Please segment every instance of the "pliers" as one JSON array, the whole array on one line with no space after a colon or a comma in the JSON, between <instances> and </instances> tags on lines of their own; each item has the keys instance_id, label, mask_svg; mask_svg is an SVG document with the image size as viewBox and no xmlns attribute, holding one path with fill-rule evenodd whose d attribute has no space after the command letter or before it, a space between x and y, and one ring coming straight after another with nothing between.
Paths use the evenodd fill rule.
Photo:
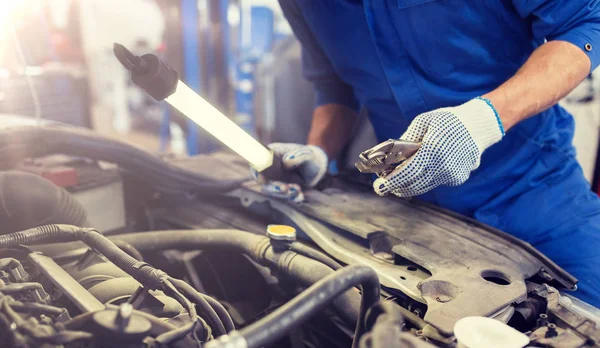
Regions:
<instances>
[{"instance_id":1,"label":"pliers","mask_svg":"<svg viewBox=\"0 0 600 348\"><path fill-rule=\"evenodd\" d=\"M422 143L393 139L389 139L363 152L359 156L359 162L355 163L356 168L363 173L374 173L381 177L385 177L390 173L402 162L414 155L420 147Z\"/></svg>"}]
</instances>

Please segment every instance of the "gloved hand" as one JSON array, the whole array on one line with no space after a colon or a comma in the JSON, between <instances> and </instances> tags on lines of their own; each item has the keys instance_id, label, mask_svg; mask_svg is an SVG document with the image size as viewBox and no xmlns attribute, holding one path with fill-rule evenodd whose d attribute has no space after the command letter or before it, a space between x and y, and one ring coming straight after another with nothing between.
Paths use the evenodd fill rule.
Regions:
<instances>
[{"instance_id":1,"label":"gloved hand","mask_svg":"<svg viewBox=\"0 0 600 348\"><path fill-rule=\"evenodd\" d=\"M267 146L277 155L281 156L284 167L290 170L296 170L304 180L303 187L314 187L326 174L328 167L328 157L324 150L317 146L313 145L306 145L290 143L273 143ZM252 170L254 177L263 184L263 191L272 196L300 201L303 199L301 189L299 185L274 181L265 182L256 171Z\"/></svg>"},{"instance_id":2,"label":"gloved hand","mask_svg":"<svg viewBox=\"0 0 600 348\"><path fill-rule=\"evenodd\" d=\"M503 138L504 134L504 129L497 113L490 101L482 98L476 98L464 104L456 107L443 108L422 114L415 118L400 139L409 141L422 142L421 148L410 158L401 164L397 168L384 178L378 178L373 185L375 192L380 195L392 193L400 197L410 197L420 195L440 186L457 186L463 184L469 177L471 172L479 167L482 153L489 147Z\"/></svg>"}]
</instances>

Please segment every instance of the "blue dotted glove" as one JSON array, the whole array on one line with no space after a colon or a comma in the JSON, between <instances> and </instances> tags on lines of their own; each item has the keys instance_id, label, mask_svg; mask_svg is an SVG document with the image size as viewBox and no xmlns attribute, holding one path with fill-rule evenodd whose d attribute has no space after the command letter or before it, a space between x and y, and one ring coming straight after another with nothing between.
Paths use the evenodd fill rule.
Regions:
<instances>
[{"instance_id":1,"label":"blue dotted glove","mask_svg":"<svg viewBox=\"0 0 600 348\"><path fill-rule=\"evenodd\" d=\"M314 187L326 175L328 168L328 156L320 147L313 145L306 145L290 143L272 143L267 146L277 155L281 156L284 167L290 170L297 170L306 182L301 186L308 187ZM302 201L303 197L300 185L279 182L275 181L265 182L261 179L256 171L252 170L254 177L263 184L263 192L275 197L289 199L295 201Z\"/></svg>"},{"instance_id":2,"label":"blue dotted glove","mask_svg":"<svg viewBox=\"0 0 600 348\"><path fill-rule=\"evenodd\" d=\"M482 98L476 98L460 106L440 109L425 113L416 117L400 139L410 141L423 143L416 154L398 166L394 171L382 178L378 178L373 185L375 192L380 195L391 193L401 197L410 197L420 195L440 186L457 186L463 184L469 177L471 172L479 167L481 155L488 147L501 140L504 135L504 129L497 113L490 101Z\"/></svg>"}]
</instances>

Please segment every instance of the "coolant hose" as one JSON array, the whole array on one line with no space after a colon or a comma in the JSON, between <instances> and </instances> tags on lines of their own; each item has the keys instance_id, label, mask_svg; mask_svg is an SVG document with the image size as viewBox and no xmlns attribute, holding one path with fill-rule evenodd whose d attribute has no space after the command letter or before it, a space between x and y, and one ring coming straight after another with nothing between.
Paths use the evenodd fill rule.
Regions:
<instances>
[{"instance_id":1,"label":"coolant hose","mask_svg":"<svg viewBox=\"0 0 600 348\"><path fill-rule=\"evenodd\" d=\"M269 264L277 268L279 272L293 279L302 285L308 287L334 272L330 267L318 261L304 256L292 251L286 251L282 253L277 253L270 247L267 248L263 247L263 264ZM361 299L360 294L357 289L353 288L342 294L332 301L333 307L348 326L353 327L360 313L360 303Z\"/></svg>"},{"instance_id":2,"label":"coolant hose","mask_svg":"<svg viewBox=\"0 0 600 348\"><path fill-rule=\"evenodd\" d=\"M47 224L67 224L81 226L89 226L86 213L82 205L77 201L65 190L55 185L51 182L37 175L24 172L10 171L0 173L0 234L5 234Z\"/></svg>"},{"instance_id":3,"label":"coolant hose","mask_svg":"<svg viewBox=\"0 0 600 348\"><path fill-rule=\"evenodd\" d=\"M294 279L304 286L309 286L330 274L334 272L329 266L291 251L286 251L282 253L276 253L270 245L269 238L240 230L170 230L165 231L141 232L110 236L110 240L121 240L129 243L141 252L147 252L174 249L181 250L194 250L212 248L216 248L233 251L245 254L260 264L277 268L284 274ZM353 289L344 293L334 301L334 307L345 323L351 326L355 324L360 312L360 294Z\"/></svg>"},{"instance_id":4,"label":"coolant hose","mask_svg":"<svg viewBox=\"0 0 600 348\"><path fill-rule=\"evenodd\" d=\"M24 158L56 154L64 154L84 157L118 164L120 168L131 173L140 179L145 181L160 191L168 193L187 193L191 192L203 195L213 195L222 194L238 187L245 180L221 181L214 181L197 173L169 163L145 151L120 141L111 139L94 132L79 128L54 127L50 126L37 126L0 129L0 170L5 170L12 167Z\"/></svg>"},{"instance_id":5,"label":"coolant hose","mask_svg":"<svg viewBox=\"0 0 600 348\"><path fill-rule=\"evenodd\" d=\"M369 308L380 300L380 287L377 275L370 267L353 265L346 267L334 272L312 285L300 294L265 317L245 328L228 336L223 336L206 344L205 348L225 348L236 347L257 348L262 347L274 342L283 337L292 329L300 325L325 308L338 296L348 290L360 285L362 289L361 311L358 319L354 341L354 346L357 345L364 331L364 315Z\"/></svg>"},{"instance_id":6,"label":"coolant hose","mask_svg":"<svg viewBox=\"0 0 600 348\"><path fill-rule=\"evenodd\" d=\"M366 347L371 348L385 348L397 346L402 340L402 331L404 324L402 312L398 309L400 306L392 302L379 301L376 305L369 308L365 318L365 326L368 333L363 336L361 342L359 342L360 348Z\"/></svg>"},{"instance_id":7,"label":"coolant hose","mask_svg":"<svg viewBox=\"0 0 600 348\"><path fill-rule=\"evenodd\" d=\"M324 254L317 250L299 242L294 242L290 244L290 249L298 253L307 257L318 261L325 264L334 270L340 269L342 266L336 261L330 257Z\"/></svg>"}]
</instances>

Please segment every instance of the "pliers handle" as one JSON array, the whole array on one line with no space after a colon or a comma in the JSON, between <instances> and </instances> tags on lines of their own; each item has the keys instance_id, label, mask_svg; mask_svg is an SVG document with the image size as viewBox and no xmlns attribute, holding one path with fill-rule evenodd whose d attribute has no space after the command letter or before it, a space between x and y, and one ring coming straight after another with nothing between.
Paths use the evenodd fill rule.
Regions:
<instances>
[{"instance_id":1,"label":"pliers handle","mask_svg":"<svg viewBox=\"0 0 600 348\"><path fill-rule=\"evenodd\" d=\"M422 143L393 139L389 139L363 152L359 156L359 162L355 163L356 168L363 173L374 173L381 177L385 177L389 173L394 170L397 165L414 155L420 147Z\"/></svg>"}]
</instances>

